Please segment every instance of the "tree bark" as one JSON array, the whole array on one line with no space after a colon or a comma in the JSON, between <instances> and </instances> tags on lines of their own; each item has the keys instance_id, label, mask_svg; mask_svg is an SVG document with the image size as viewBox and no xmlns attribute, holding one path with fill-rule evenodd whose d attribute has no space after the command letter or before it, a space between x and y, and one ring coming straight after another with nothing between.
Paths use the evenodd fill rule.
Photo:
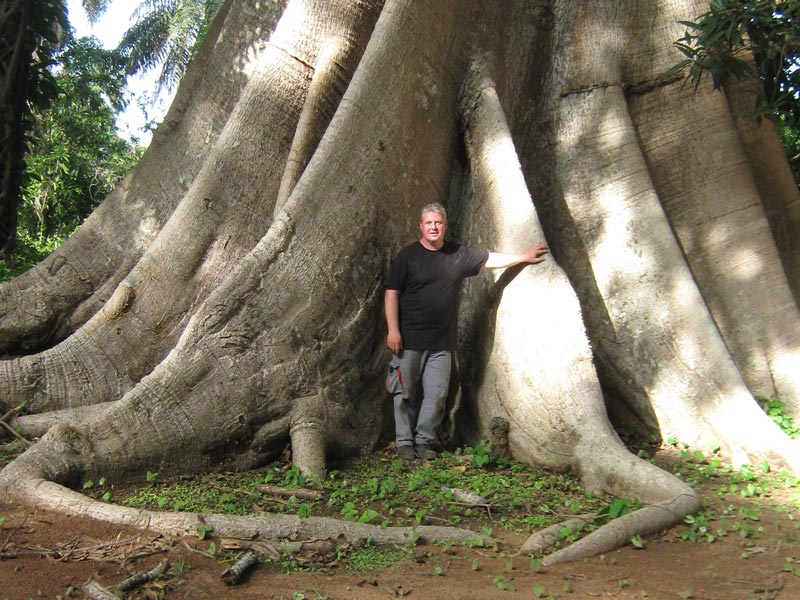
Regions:
<instances>
[{"instance_id":1,"label":"tree bark","mask_svg":"<svg viewBox=\"0 0 800 600\"><path fill-rule=\"evenodd\" d=\"M89 290L115 289L107 300L92 295L93 315L74 333L49 350L0 363L0 404L28 407L12 424L42 439L0 472L0 490L28 502L111 520L191 531L192 515L147 514L99 505L67 488L94 476L139 477L148 469L166 473L255 467L273 459L291 442L293 462L306 474L323 477L328 455L353 455L377 444L388 405L383 386L388 355L382 313L383 282L392 256L415 236L419 207L433 200L447 203L451 235L472 247L516 253L545 240L553 251L545 262L472 278L464 289L459 337L460 388L452 443L478 441L498 418L508 423L509 452L526 463L577 472L587 490L639 499L648 506L547 559L551 563L609 549L635 534L669 526L700 507L698 495L685 483L627 452L610 422L703 448L719 446L733 464L763 462L800 471L797 447L762 413L751 392L787 394L794 384L798 326L785 240L776 242L774 205L791 206L786 196L765 194L764 163L747 170L755 142L740 142L744 127L719 94L688 92L660 75L678 59L671 42L682 35L677 21L697 16L701 2L603 0L598 2L421 0L291 2L270 40L258 27L256 0L231 1L187 88L183 108L158 130L158 143L122 187L92 218L108 224L124 203L128 234L151 212L149 190L171 190L145 247L113 256L104 274L88 280L67 261L90 260L80 237L42 268L64 265L26 292L46 303L78 273ZM728 169L725 194L713 193L700 167L702 131L716 168ZM215 519L216 527L278 532L309 524ZM156 173L156 163L185 146L193 155ZM214 123L202 150L185 141L206 135L199 123ZM1 297L18 311L19 287ZM33 339L42 334L33 326L13 339ZM55 308L68 321L83 308ZM174 181L185 171L192 175L182 190ZM769 296L763 303L750 301L762 287ZM737 281L750 297L742 310ZM234 99L217 95L229 85ZM435 535L470 537L448 530Z\"/></svg>"}]
</instances>

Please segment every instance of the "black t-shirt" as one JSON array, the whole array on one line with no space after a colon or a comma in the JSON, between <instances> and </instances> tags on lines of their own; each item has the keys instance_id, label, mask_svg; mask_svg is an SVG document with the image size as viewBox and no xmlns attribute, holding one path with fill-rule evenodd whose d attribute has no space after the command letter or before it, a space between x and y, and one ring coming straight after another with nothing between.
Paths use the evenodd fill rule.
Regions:
<instances>
[{"instance_id":1,"label":"black t-shirt","mask_svg":"<svg viewBox=\"0 0 800 600\"><path fill-rule=\"evenodd\" d=\"M391 264L385 288L399 291L399 324L404 347L413 350L454 350L456 346L458 307L462 282L465 278L477 275L488 258L488 251L475 251L447 241L439 251L428 250L419 241L402 248Z\"/></svg>"}]
</instances>

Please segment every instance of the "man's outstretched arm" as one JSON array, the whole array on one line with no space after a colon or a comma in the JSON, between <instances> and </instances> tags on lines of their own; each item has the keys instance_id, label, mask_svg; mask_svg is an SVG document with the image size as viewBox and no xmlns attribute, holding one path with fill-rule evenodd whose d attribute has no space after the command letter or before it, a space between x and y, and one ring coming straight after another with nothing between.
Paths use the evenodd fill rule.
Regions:
<instances>
[{"instance_id":1,"label":"man's outstretched arm","mask_svg":"<svg viewBox=\"0 0 800 600\"><path fill-rule=\"evenodd\" d=\"M386 289L384 300L385 315L388 329L387 342L387 347L395 354L399 354L402 349L402 338L399 327L399 290Z\"/></svg>"},{"instance_id":2,"label":"man's outstretched arm","mask_svg":"<svg viewBox=\"0 0 800 600\"><path fill-rule=\"evenodd\" d=\"M525 252L521 254L509 254L490 252L487 260L483 267L485 269L492 269L505 268L524 263L535 264L542 262L549 250L545 244L539 243L534 245Z\"/></svg>"}]
</instances>

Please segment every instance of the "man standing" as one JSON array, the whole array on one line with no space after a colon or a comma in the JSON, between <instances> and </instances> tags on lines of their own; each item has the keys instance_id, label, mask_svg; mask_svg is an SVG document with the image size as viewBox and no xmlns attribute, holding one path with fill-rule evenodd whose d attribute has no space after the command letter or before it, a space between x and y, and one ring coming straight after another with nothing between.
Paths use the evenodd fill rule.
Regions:
<instances>
[{"instance_id":1,"label":"man standing","mask_svg":"<svg viewBox=\"0 0 800 600\"><path fill-rule=\"evenodd\" d=\"M458 307L462 283L465 278L477 275L481 269L505 268L523 263L540 263L549 250L544 244L536 244L523 254L504 254L472 250L444 240L447 224L446 210L440 203L425 205L421 211L420 240L403 248L392 262L386 285L385 298L385 314L388 327L387 346L393 353L387 386L394 399L397 455L404 460L436 458L437 454L432 447L437 429L443 418L451 370L452 353L456 348Z\"/></svg>"}]
</instances>

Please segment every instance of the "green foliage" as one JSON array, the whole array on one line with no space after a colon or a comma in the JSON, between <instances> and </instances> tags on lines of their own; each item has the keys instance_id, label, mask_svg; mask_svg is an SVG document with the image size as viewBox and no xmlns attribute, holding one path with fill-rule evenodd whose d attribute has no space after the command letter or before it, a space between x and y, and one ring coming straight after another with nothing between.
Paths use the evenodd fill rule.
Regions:
<instances>
[{"instance_id":1,"label":"green foliage","mask_svg":"<svg viewBox=\"0 0 800 600\"><path fill-rule=\"evenodd\" d=\"M794 438L800 437L800 428L794 423L792 415L786 412L786 404L776 397L769 399L763 397L757 396L756 399L761 407L773 421L781 427L781 428L789 437Z\"/></svg>"},{"instance_id":2,"label":"green foliage","mask_svg":"<svg viewBox=\"0 0 800 600\"><path fill-rule=\"evenodd\" d=\"M126 32L121 41L118 50L126 56L128 73L132 74L154 68L160 65L161 69L157 82L156 95L163 89L171 90L176 86L185 72L190 59L204 39L213 20L223 3L223 0L143 0L135 12L136 23Z\"/></svg>"},{"instance_id":3,"label":"green foliage","mask_svg":"<svg viewBox=\"0 0 800 600\"><path fill-rule=\"evenodd\" d=\"M781 114L776 117L776 125L780 139L788 160L795 181L800 182L800 129L794 121Z\"/></svg>"},{"instance_id":4,"label":"green foliage","mask_svg":"<svg viewBox=\"0 0 800 600\"><path fill-rule=\"evenodd\" d=\"M687 29L683 37L674 43L685 58L671 69L669 73L686 72L688 80L697 86L705 73L711 77L714 88L719 89L731 76L741 80L751 79L761 82L754 89L755 104L753 114L758 117L774 118L777 122L786 154L795 175L795 180L800 182L800 149L797 142L800 129L800 26L800 0L715 0L709 4L709 10L694 21L681 22Z\"/></svg>"},{"instance_id":5,"label":"green foliage","mask_svg":"<svg viewBox=\"0 0 800 600\"><path fill-rule=\"evenodd\" d=\"M492 536L495 528L528 531L561 522L570 514L598 513L601 517L580 530L563 528L560 545L567 544L614 518L621 517L640 508L640 501L625 498L601 501L590 494L585 494L571 475L532 469L514 462L507 469L479 470L467 453L445 454L432 465L410 467L399 461L371 456L351 463L332 465L327 478L316 485L320 495L318 499L302 501L271 498L260 491L261 483L307 483L295 468L278 462L264 470L238 474L220 473L194 479L156 480L134 491L114 489L114 502L138 508L244 515L273 511L306 516L336 516L350 521L411 527L405 546L388 548L367 542L362 546L346 543L336 549L336 561L356 570L379 569L414 556L413 546L422 539L413 526L426 523L467 526L477 532L474 541L465 547L485 547L487 536ZM713 503L706 497L703 510L688 517L678 535L685 543L713 543L725 536L736 536L747 550L761 534L762 506L748 501L751 497L768 498L775 488L798 486L798 481L784 473L776 473L766 465L736 469L719 463L714 451L703 453L674 441L675 474L709 490L719 481L720 493ZM484 497L491 506L491 511L455 503L451 489L471 490ZM315 567L288 556L278 564L287 571L307 571ZM487 570L482 558L472 557L466 565L475 571ZM90 494L97 494L107 482L100 478L91 484L84 484ZM434 564L430 576L449 576L447 565ZM502 574L490 578L500 591L508 582ZM541 570L541 559L533 557L529 567L533 574ZM719 500L735 495L744 498L722 507ZM646 541L637 535L629 541L635 547L642 547ZM201 525L197 535L208 538L212 528ZM553 597L542 588L534 587L535 597ZM513 563L507 560L504 572L512 571ZM630 585L629 580L620 579L620 588ZM787 510L796 510L797 504L786 503ZM444 543L443 554L449 556L449 545ZM797 568L787 560L790 569ZM488 558L486 550L480 556Z\"/></svg>"},{"instance_id":6,"label":"green foliage","mask_svg":"<svg viewBox=\"0 0 800 600\"><path fill-rule=\"evenodd\" d=\"M354 570L367 571L383 569L403 560L413 557L413 553L404 548L380 548L374 545L367 545L367 546L350 554L347 558L349 567Z\"/></svg>"},{"instance_id":7,"label":"green foliage","mask_svg":"<svg viewBox=\"0 0 800 600\"><path fill-rule=\"evenodd\" d=\"M46 109L33 111L33 124L22 187L22 204L19 216L19 229L26 235L40 239L62 238L77 227L117 184L121 177L135 165L143 151L117 135L115 122L116 114L124 108L125 81L124 60L118 53L102 49L94 37L70 41L58 55L59 67L56 71L57 96Z\"/></svg>"},{"instance_id":8,"label":"green foliage","mask_svg":"<svg viewBox=\"0 0 800 600\"><path fill-rule=\"evenodd\" d=\"M583 496L576 477L568 474L533 471L515 464L508 469L488 471L478 469L463 455L446 455L437 461L437 466L420 466L410 470L399 460L366 460L338 469L331 469L320 487L321 499L300 501L293 497L276 505L275 509L305 517L331 515L353 522L400 526L413 526L434 523L458 525L467 520L487 527L481 534L476 536L476 545L484 545L485 538L492 535L489 526L526 531L555 522L565 513L580 514L599 510L601 501ZM201 480L156 481L154 474L150 479L151 483L132 492L114 491L114 501L131 507L208 513L247 514L264 509L258 486L264 483L278 483L287 488L303 487L308 483L296 468L277 464L265 472L236 475L220 473ZM486 508L458 501L453 494L454 488L482 496L490 506L503 507L496 516Z\"/></svg>"},{"instance_id":9,"label":"green foliage","mask_svg":"<svg viewBox=\"0 0 800 600\"><path fill-rule=\"evenodd\" d=\"M603 507L597 514L595 520L596 524L601 524L609 520L617 519L638 509L642 506L641 502L636 499L620 498Z\"/></svg>"},{"instance_id":10,"label":"green foliage","mask_svg":"<svg viewBox=\"0 0 800 600\"><path fill-rule=\"evenodd\" d=\"M709 10L695 21L680 22L688 28L684 36L674 44L686 58L676 68L681 69L688 68L688 76L696 85L704 73L710 74L715 89L719 89L730 76L740 79L755 78L761 81L763 88L756 97L757 112L793 114L795 122L798 116L798 104L797 93L800 88L800 75L795 71L800 64L800 0L715 0L709 4Z\"/></svg>"},{"instance_id":11,"label":"green foliage","mask_svg":"<svg viewBox=\"0 0 800 600\"><path fill-rule=\"evenodd\" d=\"M204 540L213 530L212 526L208 524L202 524L198 525L196 529L200 540Z\"/></svg>"},{"instance_id":12,"label":"green foliage","mask_svg":"<svg viewBox=\"0 0 800 600\"><path fill-rule=\"evenodd\" d=\"M498 575L493 578L493 582L494 586L500 590L505 591L509 591L513 592L517 590L512 583L506 581L502 575Z\"/></svg>"},{"instance_id":13,"label":"green foliage","mask_svg":"<svg viewBox=\"0 0 800 600\"><path fill-rule=\"evenodd\" d=\"M3 166L0 184L0 259L10 260L16 241L17 212L20 202L21 175L24 168L24 156L34 123L33 115L35 111L45 109L57 94L57 89L51 69L55 62L53 58L62 39L62 32L67 29L65 5L59 0L39 0L34 4L30 2L4 3L0 20L0 36L5 50L0 55L0 70L3 74L2 112L3 116L3 142L0 161Z\"/></svg>"},{"instance_id":14,"label":"green foliage","mask_svg":"<svg viewBox=\"0 0 800 600\"><path fill-rule=\"evenodd\" d=\"M680 536L682 540L697 543L701 541L705 541L712 544L718 537L712 531L712 527L710 523L714 518L713 516L703 512L694 515L688 515L684 518L684 522L688 525L688 529L682 532Z\"/></svg>"},{"instance_id":15,"label":"green foliage","mask_svg":"<svg viewBox=\"0 0 800 600\"><path fill-rule=\"evenodd\" d=\"M12 265L5 261L0 261L0 283L10 280L20 275L43 260L59 246L63 243L67 236L58 236L42 239L38 237L32 237L27 231L17 231L17 244L14 253L14 260Z\"/></svg>"},{"instance_id":16,"label":"green foliage","mask_svg":"<svg viewBox=\"0 0 800 600\"><path fill-rule=\"evenodd\" d=\"M784 564L783 571L794 575L800 578L800 561L793 557L787 557Z\"/></svg>"},{"instance_id":17,"label":"green foliage","mask_svg":"<svg viewBox=\"0 0 800 600\"><path fill-rule=\"evenodd\" d=\"M479 468L488 468L492 467L503 468L507 468L511 465L509 460L495 456L491 450L489 442L487 438L483 438L479 444L473 447L468 447L464 450L466 454L472 456L475 467Z\"/></svg>"}]
</instances>

